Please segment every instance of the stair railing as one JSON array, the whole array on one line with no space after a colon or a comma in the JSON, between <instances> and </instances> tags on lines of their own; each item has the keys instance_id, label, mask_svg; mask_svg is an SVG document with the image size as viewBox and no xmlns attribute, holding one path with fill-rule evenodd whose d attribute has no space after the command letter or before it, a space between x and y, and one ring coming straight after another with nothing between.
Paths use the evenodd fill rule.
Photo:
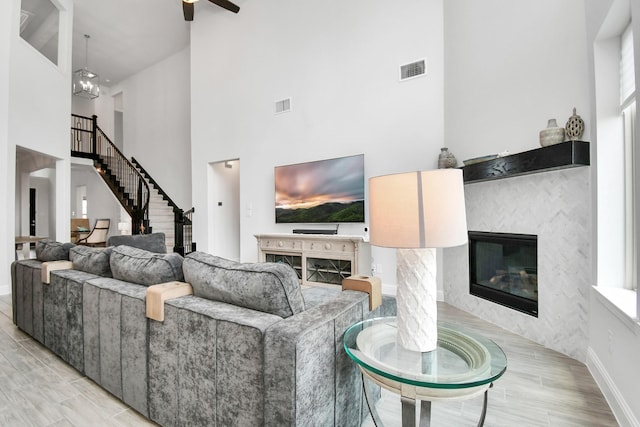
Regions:
<instances>
[{"instance_id":1,"label":"stair railing","mask_svg":"<svg viewBox=\"0 0 640 427\"><path fill-rule=\"evenodd\" d=\"M97 125L97 116L88 117L72 114L71 141L72 156L88 158L93 159L96 170L117 197L124 209L128 212L132 219L132 234L150 233L148 217L149 199L150 193L148 185L144 178L134 165L130 162Z\"/></svg>"},{"instance_id":2,"label":"stair railing","mask_svg":"<svg viewBox=\"0 0 640 427\"><path fill-rule=\"evenodd\" d=\"M193 231L192 222L194 210L193 206L191 209L185 212L180 215L176 215L175 226L175 246L174 250L184 256L189 253L196 251L196 244L193 240Z\"/></svg>"},{"instance_id":3,"label":"stair railing","mask_svg":"<svg viewBox=\"0 0 640 427\"><path fill-rule=\"evenodd\" d=\"M191 252L195 251L195 243L193 242L192 227L192 218L194 211L194 207L186 212L177 205L134 157L132 157L131 161L147 179L163 198L172 207L174 215L174 251L183 256Z\"/></svg>"}]
</instances>

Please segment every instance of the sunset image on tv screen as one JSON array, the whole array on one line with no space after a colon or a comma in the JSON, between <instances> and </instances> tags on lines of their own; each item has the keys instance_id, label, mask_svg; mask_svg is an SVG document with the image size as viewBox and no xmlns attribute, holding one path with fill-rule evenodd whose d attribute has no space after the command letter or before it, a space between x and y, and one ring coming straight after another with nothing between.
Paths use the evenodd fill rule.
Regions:
<instances>
[{"instance_id":1,"label":"sunset image on tv screen","mask_svg":"<svg viewBox=\"0 0 640 427\"><path fill-rule=\"evenodd\" d=\"M364 155L353 156L275 167L276 223L323 223L364 222Z\"/></svg>"}]
</instances>

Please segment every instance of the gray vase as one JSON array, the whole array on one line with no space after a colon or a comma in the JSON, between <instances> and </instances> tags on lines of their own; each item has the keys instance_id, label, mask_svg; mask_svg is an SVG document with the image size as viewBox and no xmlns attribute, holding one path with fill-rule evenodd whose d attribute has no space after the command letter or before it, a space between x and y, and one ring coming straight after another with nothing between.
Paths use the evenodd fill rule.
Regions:
<instances>
[{"instance_id":1,"label":"gray vase","mask_svg":"<svg viewBox=\"0 0 640 427\"><path fill-rule=\"evenodd\" d=\"M565 126L565 137L572 141L578 140L582 137L584 130L585 125L583 120L580 116L576 114L576 108L573 108L573 114L568 120Z\"/></svg>"},{"instance_id":2,"label":"gray vase","mask_svg":"<svg viewBox=\"0 0 640 427\"><path fill-rule=\"evenodd\" d=\"M455 168L457 165L457 160L453 154L448 151L448 148L442 146L438 159L438 168L442 169L447 168Z\"/></svg>"}]
</instances>

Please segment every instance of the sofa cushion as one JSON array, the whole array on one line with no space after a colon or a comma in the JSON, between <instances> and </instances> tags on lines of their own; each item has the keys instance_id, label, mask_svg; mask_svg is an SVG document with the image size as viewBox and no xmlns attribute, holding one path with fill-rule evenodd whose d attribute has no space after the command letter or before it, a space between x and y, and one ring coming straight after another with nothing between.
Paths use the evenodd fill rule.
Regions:
<instances>
[{"instance_id":1,"label":"sofa cushion","mask_svg":"<svg viewBox=\"0 0 640 427\"><path fill-rule=\"evenodd\" d=\"M104 277L112 277L112 274L110 266L110 257L113 247L99 248L88 247L86 246L78 245L70 249L69 254L69 258L72 263L74 269Z\"/></svg>"},{"instance_id":2,"label":"sofa cushion","mask_svg":"<svg viewBox=\"0 0 640 427\"><path fill-rule=\"evenodd\" d=\"M195 296L228 303L276 315L285 318L306 310L301 291L300 282L295 272L290 266L280 263L239 263L201 252L192 252L186 256L183 266L185 280L192 285Z\"/></svg>"},{"instance_id":3,"label":"sofa cushion","mask_svg":"<svg viewBox=\"0 0 640 427\"><path fill-rule=\"evenodd\" d=\"M124 245L113 247L110 259L111 270L114 278L119 280L148 286L173 281L183 281L184 277L182 271L183 257L176 253L160 254Z\"/></svg>"},{"instance_id":4,"label":"sofa cushion","mask_svg":"<svg viewBox=\"0 0 640 427\"><path fill-rule=\"evenodd\" d=\"M40 261L44 262L48 261L69 260L69 249L75 246L73 243L64 243L46 239L36 242L36 258Z\"/></svg>"},{"instance_id":5,"label":"sofa cushion","mask_svg":"<svg viewBox=\"0 0 640 427\"><path fill-rule=\"evenodd\" d=\"M141 249L157 253L167 253L167 248L165 242L165 233L152 233L150 234L128 235L116 235L109 237L107 242L108 246L115 246L124 245Z\"/></svg>"}]
</instances>

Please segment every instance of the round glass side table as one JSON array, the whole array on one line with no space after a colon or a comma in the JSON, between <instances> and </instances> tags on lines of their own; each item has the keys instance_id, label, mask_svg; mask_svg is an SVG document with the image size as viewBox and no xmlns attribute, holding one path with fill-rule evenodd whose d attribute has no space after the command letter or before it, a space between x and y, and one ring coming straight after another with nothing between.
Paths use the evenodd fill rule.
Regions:
<instances>
[{"instance_id":1,"label":"round glass side table","mask_svg":"<svg viewBox=\"0 0 640 427\"><path fill-rule=\"evenodd\" d=\"M506 370L507 362L505 354L497 344L479 334L468 331L456 325L442 322L438 322L438 342L436 350L423 353L411 351L403 348L396 342L396 317L387 317L362 321L350 327L344 334L344 347L347 353L358 365L363 375L363 382L368 405L373 419L376 426L383 426L373 403L370 387L364 379L365 377L382 387L400 395L402 404L402 427L412 427L416 425L415 409L416 401L421 400L420 426L430 426L431 401L445 400L468 399L484 393L483 407L478 426L482 426L486 415L488 392L494 381L501 377Z\"/></svg>"}]
</instances>

